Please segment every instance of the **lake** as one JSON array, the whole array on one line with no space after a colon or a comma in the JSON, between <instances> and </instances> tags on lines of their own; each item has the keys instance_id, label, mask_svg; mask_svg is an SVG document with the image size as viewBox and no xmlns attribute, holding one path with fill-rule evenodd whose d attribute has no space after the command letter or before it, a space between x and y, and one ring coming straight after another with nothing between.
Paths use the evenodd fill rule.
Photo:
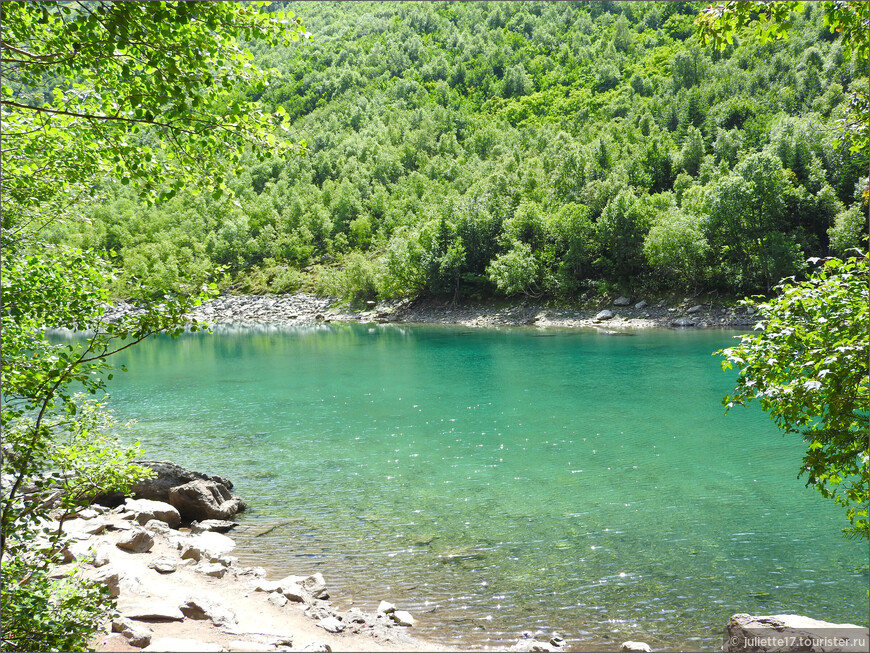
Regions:
<instances>
[{"instance_id":1,"label":"lake","mask_svg":"<svg viewBox=\"0 0 870 653\"><path fill-rule=\"evenodd\" d=\"M418 618L417 635L463 647L511 644L523 630L558 632L578 650L610 650L626 639L646 641L654 648L717 650L731 613L798 613L829 621L867 624L867 542L843 538L844 512L796 479L804 446L799 436L783 436L757 406L725 412L720 402L735 380L710 353L733 342L734 332L648 330L629 336L609 336L586 330L484 329L352 324L297 328L218 328L215 334L152 339L123 354L129 373L115 375L110 403L119 418L139 420L123 437L140 439L150 459L168 459L190 468L229 477L251 506L235 535L242 564L266 566L271 578L322 571L338 607L374 611L379 600L388 599Z\"/></svg>"}]
</instances>

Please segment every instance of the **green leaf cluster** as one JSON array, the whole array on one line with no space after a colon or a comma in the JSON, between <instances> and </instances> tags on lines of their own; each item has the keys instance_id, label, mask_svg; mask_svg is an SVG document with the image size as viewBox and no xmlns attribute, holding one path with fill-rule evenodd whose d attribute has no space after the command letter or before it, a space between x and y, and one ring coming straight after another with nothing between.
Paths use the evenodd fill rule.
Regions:
<instances>
[{"instance_id":1,"label":"green leaf cluster","mask_svg":"<svg viewBox=\"0 0 870 653\"><path fill-rule=\"evenodd\" d=\"M846 508L846 515L851 525L844 531L867 538L868 534L868 386L868 335L870 328L868 317L868 258L862 255L845 259L825 259L805 281L787 280L778 287L779 294L770 301L747 301L758 313L757 333L742 336L739 345L716 352L724 357L723 368L739 371L736 389L722 401L729 408L756 400L784 432L802 434L808 446L799 475L807 477L807 484Z\"/></svg>"}]
</instances>

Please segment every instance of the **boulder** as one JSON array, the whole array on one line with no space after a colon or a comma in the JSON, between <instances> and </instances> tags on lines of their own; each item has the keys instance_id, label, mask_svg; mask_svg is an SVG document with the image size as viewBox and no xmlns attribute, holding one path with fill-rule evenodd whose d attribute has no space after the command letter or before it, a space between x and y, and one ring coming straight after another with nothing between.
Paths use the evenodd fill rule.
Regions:
<instances>
[{"instance_id":1,"label":"boulder","mask_svg":"<svg viewBox=\"0 0 870 653\"><path fill-rule=\"evenodd\" d=\"M146 626L142 624L125 617L117 617L112 622L112 632L121 633L128 641L130 645L139 648L145 647L149 645L153 636L153 632Z\"/></svg>"},{"instance_id":2,"label":"boulder","mask_svg":"<svg viewBox=\"0 0 870 653\"><path fill-rule=\"evenodd\" d=\"M687 310L687 314L694 314L699 312L703 309L703 305L696 305L691 307Z\"/></svg>"},{"instance_id":3,"label":"boulder","mask_svg":"<svg viewBox=\"0 0 870 653\"><path fill-rule=\"evenodd\" d=\"M805 651L815 653L823 653L837 651L865 651L870 634L870 628L850 624L839 624L816 620L805 616L786 614L767 616L755 616L743 613L732 615L726 629L726 641L721 650L731 652L784 651Z\"/></svg>"},{"instance_id":4,"label":"boulder","mask_svg":"<svg viewBox=\"0 0 870 653\"><path fill-rule=\"evenodd\" d=\"M644 299L640 301L634 305L634 308L640 310L645 308L649 305L648 304Z\"/></svg>"},{"instance_id":5,"label":"boulder","mask_svg":"<svg viewBox=\"0 0 870 653\"><path fill-rule=\"evenodd\" d=\"M289 600L294 602L307 604L312 602L314 598L296 582L279 581L280 583L278 591Z\"/></svg>"},{"instance_id":6,"label":"boulder","mask_svg":"<svg viewBox=\"0 0 870 653\"><path fill-rule=\"evenodd\" d=\"M210 563L202 562L193 569L198 573L215 578L221 578L226 574L227 568L223 565L219 563Z\"/></svg>"},{"instance_id":7,"label":"boulder","mask_svg":"<svg viewBox=\"0 0 870 653\"><path fill-rule=\"evenodd\" d=\"M98 568L107 565L110 561L110 545L106 543L102 543L97 548L94 554L93 563L92 561L93 566Z\"/></svg>"},{"instance_id":8,"label":"boulder","mask_svg":"<svg viewBox=\"0 0 870 653\"><path fill-rule=\"evenodd\" d=\"M177 606L155 600L142 602L119 604L118 609L127 617L137 621L156 622L181 621L184 619L184 615Z\"/></svg>"},{"instance_id":9,"label":"boulder","mask_svg":"<svg viewBox=\"0 0 870 653\"><path fill-rule=\"evenodd\" d=\"M152 534L159 534L169 536L172 532L172 530L166 522L155 519L151 519L144 524L143 527Z\"/></svg>"},{"instance_id":10,"label":"boulder","mask_svg":"<svg viewBox=\"0 0 870 653\"><path fill-rule=\"evenodd\" d=\"M177 487L196 480L208 480L225 486L227 490L232 490L233 485L226 477L216 476L211 476L184 468L168 461L134 461L139 465L151 469L156 475L152 478L141 481L132 487L132 493L135 498L148 499L157 501L168 502L169 492L173 487Z\"/></svg>"},{"instance_id":11,"label":"boulder","mask_svg":"<svg viewBox=\"0 0 870 653\"><path fill-rule=\"evenodd\" d=\"M150 533L142 528L135 528L121 535L116 544L117 547L134 553L144 553L150 550L153 546L154 540Z\"/></svg>"},{"instance_id":12,"label":"boulder","mask_svg":"<svg viewBox=\"0 0 870 653\"><path fill-rule=\"evenodd\" d=\"M268 594L267 599L268 602L279 607L285 606L288 602L288 598L282 594L277 592L273 592Z\"/></svg>"},{"instance_id":13,"label":"boulder","mask_svg":"<svg viewBox=\"0 0 870 653\"><path fill-rule=\"evenodd\" d=\"M621 296L612 302L614 306L627 306L631 304L630 298L623 296Z\"/></svg>"},{"instance_id":14,"label":"boulder","mask_svg":"<svg viewBox=\"0 0 870 653\"><path fill-rule=\"evenodd\" d=\"M345 624L336 617L331 616L320 620L316 625L331 633L337 633L341 632L346 628Z\"/></svg>"},{"instance_id":15,"label":"boulder","mask_svg":"<svg viewBox=\"0 0 870 653\"><path fill-rule=\"evenodd\" d=\"M379 604L376 610L377 614L388 614L396 612L396 606L388 601L382 600Z\"/></svg>"},{"instance_id":16,"label":"boulder","mask_svg":"<svg viewBox=\"0 0 870 653\"><path fill-rule=\"evenodd\" d=\"M414 618L409 612L401 610L395 610L391 615L392 619L400 626L412 627L415 622Z\"/></svg>"},{"instance_id":17,"label":"boulder","mask_svg":"<svg viewBox=\"0 0 870 653\"><path fill-rule=\"evenodd\" d=\"M159 521L164 522L171 528L177 528L180 523L181 518L178 510L167 502L147 499L128 499L125 500L125 508L129 511L134 513L134 518L139 524L144 525L151 520L155 519Z\"/></svg>"},{"instance_id":18,"label":"boulder","mask_svg":"<svg viewBox=\"0 0 870 653\"><path fill-rule=\"evenodd\" d=\"M275 651L276 649L274 645L260 642L256 642L244 640L233 640L228 643L229 649L235 653L252 653L270 651Z\"/></svg>"},{"instance_id":19,"label":"boulder","mask_svg":"<svg viewBox=\"0 0 870 653\"><path fill-rule=\"evenodd\" d=\"M117 598L120 593L120 573L111 567L103 567L95 574L90 578L94 582L106 586L112 598Z\"/></svg>"},{"instance_id":20,"label":"boulder","mask_svg":"<svg viewBox=\"0 0 870 653\"><path fill-rule=\"evenodd\" d=\"M332 653L332 648L328 644L320 642L311 642L305 645L301 650L307 653Z\"/></svg>"},{"instance_id":21,"label":"boulder","mask_svg":"<svg viewBox=\"0 0 870 653\"><path fill-rule=\"evenodd\" d=\"M597 314L594 319L596 321L600 321L612 319L614 315L612 311L605 309Z\"/></svg>"},{"instance_id":22,"label":"boulder","mask_svg":"<svg viewBox=\"0 0 870 653\"><path fill-rule=\"evenodd\" d=\"M175 572L179 566L178 562L170 558L164 556L151 561L147 566L161 574L167 574Z\"/></svg>"},{"instance_id":23,"label":"boulder","mask_svg":"<svg viewBox=\"0 0 870 653\"><path fill-rule=\"evenodd\" d=\"M254 582L253 587L254 591L271 593L272 592L281 592L282 581L271 581L263 579L260 579Z\"/></svg>"},{"instance_id":24,"label":"boulder","mask_svg":"<svg viewBox=\"0 0 870 653\"><path fill-rule=\"evenodd\" d=\"M321 573L318 572L301 580L299 584L301 587L315 598L320 599L327 599L329 597L325 580Z\"/></svg>"},{"instance_id":25,"label":"boulder","mask_svg":"<svg viewBox=\"0 0 870 653\"><path fill-rule=\"evenodd\" d=\"M185 520L207 520L211 519L224 520L244 510L246 506L244 501L231 493L225 485L209 480L198 479L170 489L168 499L170 504L176 508Z\"/></svg>"},{"instance_id":26,"label":"boulder","mask_svg":"<svg viewBox=\"0 0 870 653\"><path fill-rule=\"evenodd\" d=\"M211 532L205 532L194 536L177 539L177 545L181 552L181 559L206 560L210 562L216 562L222 557L230 553L235 547L235 542L230 538L222 534Z\"/></svg>"},{"instance_id":27,"label":"boulder","mask_svg":"<svg viewBox=\"0 0 870 653\"><path fill-rule=\"evenodd\" d=\"M649 645L643 642L631 641L626 641L621 644L619 651L633 653L650 653L651 649Z\"/></svg>"},{"instance_id":28,"label":"boulder","mask_svg":"<svg viewBox=\"0 0 870 653\"><path fill-rule=\"evenodd\" d=\"M179 605L179 610L183 613L185 617L196 620L210 620L216 625L221 627L226 626L235 625L236 621L236 616L232 609L219 603L203 597L191 597Z\"/></svg>"},{"instance_id":29,"label":"boulder","mask_svg":"<svg viewBox=\"0 0 870 653\"><path fill-rule=\"evenodd\" d=\"M695 319L687 317L682 317L677 319L670 322L670 326L677 327L691 327L695 326Z\"/></svg>"}]
</instances>

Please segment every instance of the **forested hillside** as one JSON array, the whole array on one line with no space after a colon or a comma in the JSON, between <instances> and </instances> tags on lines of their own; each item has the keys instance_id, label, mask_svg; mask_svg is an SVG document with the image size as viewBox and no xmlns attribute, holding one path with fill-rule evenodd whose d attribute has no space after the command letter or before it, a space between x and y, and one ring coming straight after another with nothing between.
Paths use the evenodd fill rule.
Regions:
<instances>
[{"instance_id":1,"label":"forested hillside","mask_svg":"<svg viewBox=\"0 0 870 653\"><path fill-rule=\"evenodd\" d=\"M794 19L789 40L763 43L748 35L721 52L699 44L694 21L703 4L687 2L310 2L272 4L298 13L314 40L276 47L248 43L257 64L283 73L258 98L269 112L284 108L293 124L282 138L307 141L307 152L259 161L252 155L226 182L235 197L182 193L153 206L144 206L133 186L105 185L89 211L89 222L55 225L52 239L111 252L122 284L132 280L153 294L214 275L224 289L240 292L286 292L305 287L355 300L434 294L458 298L522 294L571 300L617 289L709 291L738 294L768 291L783 277L801 272L806 257L842 253L867 239L867 151L855 155L837 127L852 91L867 93L867 60L856 60L823 23L822 11L809 2Z\"/></svg>"}]
</instances>

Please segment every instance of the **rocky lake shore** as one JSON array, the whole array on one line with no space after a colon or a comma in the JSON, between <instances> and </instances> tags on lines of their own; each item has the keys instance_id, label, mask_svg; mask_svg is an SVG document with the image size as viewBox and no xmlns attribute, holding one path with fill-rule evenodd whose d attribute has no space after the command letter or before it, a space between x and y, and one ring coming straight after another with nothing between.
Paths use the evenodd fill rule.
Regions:
<instances>
[{"instance_id":1,"label":"rocky lake shore","mask_svg":"<svg viewBox=\"0 0 870 653\"><path fill-rule=\"evenodd\" d=\"M379 303L369 301L364 308L353 308L339 304L336 299L303 293L286 295L224 295L206 302L188 316L206 323L244 325L271 324L301 325L332 322L454 324L470 327L521 327L594 328L607 331L615 331L648 328L751 328L756 322L754 315L744 308L725 303L688 297L670 301L662 300L648 302L642 298L621 296L600 302L592 307L556 307L530 299L518 301L457 303L441 300L392 300ZM136 311L136 307L122 301L107 313L107 318L112 319L121 314Z\"/></svg>"}]
</instances>

